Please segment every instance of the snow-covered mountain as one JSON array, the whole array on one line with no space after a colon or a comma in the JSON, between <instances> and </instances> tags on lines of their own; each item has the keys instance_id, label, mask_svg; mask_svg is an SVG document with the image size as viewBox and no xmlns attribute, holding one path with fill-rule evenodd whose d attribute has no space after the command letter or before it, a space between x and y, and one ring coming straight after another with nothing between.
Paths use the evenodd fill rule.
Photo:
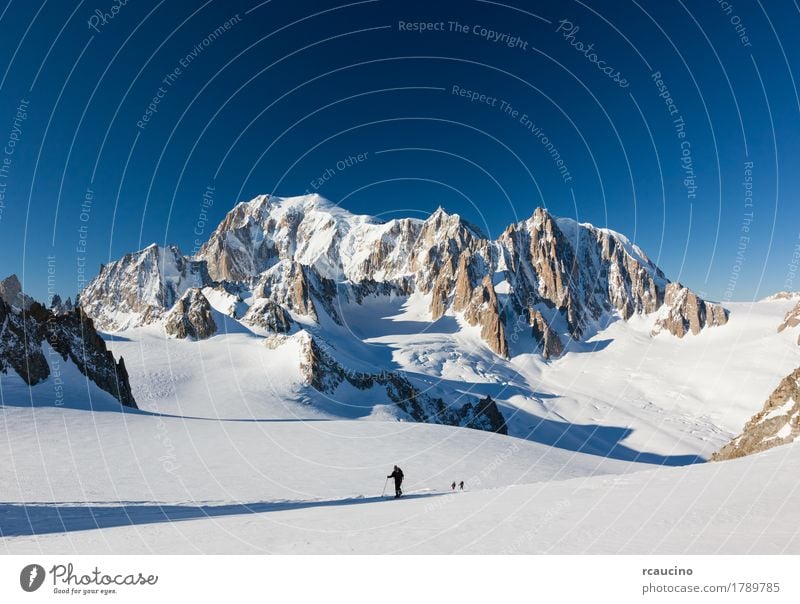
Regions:
<instances>
[{"instance_id":1,"label":"snow-covered mountain","mask_svg":"<svg viewBox=\"0 0 800 604\"><path fill-rule=\"evenodd\" d=\"M329 409L331 401L355 398L391 406L398 417L505 431L506 425L491 392L471 392L412 362L413 372L393 354L377 354L366 331L385 337L396 327L423 335L441 330L474 334L491 379L506 383L512 375L505 363L529 354L552 360L584 342L613 320L643 319L653 337L664 331L679 338L728 322L728 310L700 298L679 283L671 283L643 251L619 233L556 217L538 207L530 218L508 227L496 240L487 238L472 224L440 208L425 220L406 218L383 222L368 216L353 215L317 195L283 198L263 195L234 206L193 259L185 256L175 247L151 246L102 267L99 275L81 292L78 303L103 331L114 332L151 325L174 337L201 340L233 332L266 338L269 350L278 350L295 365L298 382L282 395L297 399L298 389L312 389L309 401ZM453 362L463 371L474 372L475 358L457 351ZM395 311L403 305L410 320L401 320Z\"/></svg>"},{"instance_id":2,"label":"snow-covered mountain","mask_svg":"<svg viewBox=\"0 0 800 604\"><path fill-rule=\"evenodd\" d=\"M640 250L619 233L554 217L541 209L492 240L459 217L439 210L426 220L402 219L387 222L351 215L316 196L286 199L263 197L236 206L193 259L173 247L152 246L108 264L80 295L77 310L46 310L24 298L12 279L4 290L14 304L0 307L4 327L0 403L7 438L0 450L11 461L0 474L0 490L9 494L0 510L1 544L8 552L137 551L315 551L730 553L797 551L798 543L777 519L791 495L791 482L777 478L800 465L796 443L725 464L699 464L730 442L784 376L800 365L791 295L722 307L669 280ZM797 431L796 380L761 413L745 452L791 441ZM381 488L392 463L404 467L406 499L381 502ZM129 375L128 392L140 409L124 412L105 377ZM58 377L69 404L52 404ZM342 529L336 540L317 528L333 523ZM453 480L467 482L464 492L449 489ZM108 333L96 334L90 316ZM90 363L80 356L87 341Z\"/></svg>"},{"instance_id":3,"label":"snow-covered mountain","mask_svg":"<svg viewBox=\"0 0 800 604\"><path fill-rule=\"evenodd\" d=\"M148 324L158 319L177 302L188 289L205 285L211 281L202 262L196 262L183 256L176 246L163 247L153 244L138 252L126 255L117 261L101 266L99 273L80 294L76 304L81 306L100 330L113 331Z\"/></svg>"},{"instance_id":4,"label":"snow-covered mountain","mask_svg":"<svg viewBox=\"0 0 800 604\"><path fill-rule=\"evenodd\" d=\"M498 354L509 357L508 330L522 322L553 341L548 354L560 348L555 339L580 339L595 322L614 313L627 320L635 314L651 314L662 309L656 328L678 335L725 323L728 316L723 308L699 299L685 288L671 284L642 251L619 233L552 216L539 207L528 220L510 226L497 240L489 240L474 226L440 208L426 220L398 219L383 223L371 217L352 215L317 195L281 199L264 195L235 206L192 259L183 256L177 248L152 246L106 265L81 294L80 303L101 328L112 331L155 322L178 301L187 289L223 282L250 292L253 298L268 298L292 312L317 320L320 304L332 320L337 321L336 303L376 295L427 295L432 322L450 311L462 312L469 324L480 326L486 343Z\"/></svg>"}]
</instances>

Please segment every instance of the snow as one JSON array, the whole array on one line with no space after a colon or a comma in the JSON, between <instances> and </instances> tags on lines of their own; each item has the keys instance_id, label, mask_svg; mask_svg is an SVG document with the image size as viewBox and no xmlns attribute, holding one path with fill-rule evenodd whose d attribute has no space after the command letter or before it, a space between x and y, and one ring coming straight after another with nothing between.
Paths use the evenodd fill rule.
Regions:
<instances>
[{"instance_id":1,"label":"snow","mask_svg":"<svg viewBox=\"0 0 800 604\"><path fill-rule=\"evenodd\" d=\"M299 347L289 341L282 350L273 350L264 344L264 340L249 332L226 333L225 317L217 313L214 318L221 332L207 340L193 341L167 337L160 324L114 334L107 343L117 357L124 357L139 408L150 411L215 418L252 418L256 417L293 418L298 414L291 401L282 402L281 396L289 392L301 378L296 360L299 355ZM314 415L313 410L305 415Z\"/></svg>"},{"instance_id":2,"label":"snow","mask_svg":"<svg viewBox=\"0 0 800 604\"><path fill-rule=\"evenodd\" d=\"M492 353L480 337L480 328L470 326L452 312L431 323L429 310L430 297L416 293L408 298L367 297L363 305L341 303L342 326L328 321L314 332L319 344L348 369L367 372L399 371L422 391L455 404L490 396L501 405L512 435L538 442L630 459L643 452L654 463L683 463L704 459L723 446L763 404L780 380L800 363L800 352L791 335L774 330L787 303L732 303L729 324L687 338L651 337L652 318L638 317L601 326L587 343L570 342L564 357L546 362L530 351L536 347L527 329L517 334L510 361ZM110 337L109 347L124 358L141 408L182 415L236 419L289 418L365 418L373 415L375 406L391 402L376 391L359 391L347 384L333 395L323 396L305 386L299 370L301 348L298 340L290 338L271 349L262 337L247 329L235 334L236 321L215 315L221 333L204 342L189 342L166 338L158 325L130 330Z\"/></svg>"},{"instance_id":3,"label":"snow","mask_svg":"<svg viewBox=\"0 0 800 604\"><path fill-rule=\"evenodd\" d=\"M205 287L201 291L210 304L215 310L224 315L236 318L241 318L247 310L248 306L244 301L237 296L219 288Z\"/></svg>"},{"instance_id":4,"label":"snow","mask_svg":"<svg viewBox=\"0 0 800 604\"><path fill-rule=\"evenodd\" d=\"M3 412L14 407L46 408L51 407L64 407L74 409L102 411L118 411L121 405L113 396L96 386L90 379L85 376L71 360L65 360L45 341L42 345L42 351L50 367L51 372L47 379L31 387L10 368L7 373L0 373L0 408Z\"/></svg>"},{"instance_id":5,"label":"snow","mask_svg":"<svg viewBox=\"0 0 800 604\"><path fill-rule=\"evenodd\" d=\"M417 294L407 298L367 297L364 305L342 304L343 326L324 324L324 343L348 369L389 365L427 393L464 401L491 394L506 416L511 436L411 422L378 391L359 391L348 385L327 397L305 387L299 367L304 333L270 339L235 327L241 324L214 311L221 332L206 340L194 342L167 337L159 323L107 336L110 349L125 360L141 412L125 411L65 361L59 370L70 394L64 406L54 406L52 378L30 389L13 373L1 376L0 439L1 551L19 553L158 552L162 553L329 552L772 553L800 553L796 510L786 505L796 497L794 482L780 478L800 471L800 449L794 444L733 462L668 467L702 460L737 433L800 358L793 336L775 330L790 301L731 305L729 325L689 338L650 337L651 317L602 325L587 343L570 343L566 356L548 363L531 353L500 360L458 313L430 322L429 297ZM406 471L408 499L397 502L378 500L386 475L395 462ZM464 479L468 491L450 494L448 484Z\"/></svg>"},{"instance_id":6,"label":"snow","mask_svg":"<svg viewBox=\"0 0 800 604\"><path fill-rule=\"evenodd\" d=\"M332 421L213 421L136 413L101 413L77 410L5 408L1 417L7 438L0 446L4 458L10 460L0 475L5 500L0 506L0 552L12 553L544 553L800 553L797 510L789 504L797 494L796 484L783 478L800 472L800 446L790 445L732 462L631 472L644 466L580 454L479 431L413 423ZM405 499L381 500L381 490L393 463L405 469ZM452 480L467 482L465 492L449 492Z\"/></svg>"},{"instance_id":7,"label":"snow","mask_svg":"<svg viewBox=\"0 0 800 604\"><path fill-rule=\"evenodd\" d=\"M615 321L584 344L574 342L569 345L567 355L550 363L544 371L533 355L521 355L512 361L537 389L558 395L544 401L553 411L572 422L587 422L632 428L624 443L636 449L674 455L692 454L707 457L740 431L746 421L759 410L781 379L800 364L800 351L790 334L778 334L775 330L786 304L730 303L730 320L723 328L706 330L696 336L680 339L666 336L650 337L651 321L646 317L635 317L629 321Z\"/></svg>"},{"instance_id":8,"label":"snow","mask_svg":"<svg viewBox=\"0 0 800 604\"><path fill-rule=\"evenodd\" d=\"M526 322L506 323L511 359L490 351L480 331L452 309L433 322L430 295L417 290L409 296L367 296L360 305L345 294L363 280L423 275L428 267L409 268L409 249L436 250L470 226L439 209L429 220L443 221L440 228L425 230L427 221L397 220L382 223L368 216L355 216L315 195L291 198L261 196L240 206L228 217L243 231L216 231L228 244L230 266L260 273L240 284L241 296L213 287L203 288L219 332L202 341L166 337L162 315L188 287L199 285L177 248L152 246L105 269L93 284L95 310L115 333L104 336L113 355L124 358L140 411L124 410L67 361L45 382L30 389L14 372L0 376L0 420L6 438L0 441L1 542L8 552L338 552L773 553L800 552L799 536L784 527L797 525L798 512L785 506L796 494L792 481L777 480L800 470L800 449L794 444L750 458L717 464L701 463L738 433L783 378L800 364L796 334L776 330L796 299L779 295L759 303L729 303L729 324L680 339L667 334L651 335L658 313L622 320L613 313L586 328L584 341L568 341L562 358L543 360ZM347 371L396 373L421 393L457 406L491 396L506 418L509 436L412 422L378 385L361 391L345 380L326 395L308 386L302 367L310 338ZM238 321L265 287L285 294L295 259L338 281L340 295L333 300L341 325L314 299L320 321L293 313L292 335L272 335ZM656 269L640 249L618 233L556 218L571 241L591 234L611 238L656 279ZM379 500L384 477L395 462L406 470L408 498L399 502ZM501 304L508 301L513 287L498 270L504 258L489 264ZM536 307L559 334L567 333L565 318L543 303ZM468 492L448 493L447 484L464 479ZM542 287L529 266L523 265L531 286ZM590 277L599 259L591 256L583 268ZM67 394L63 404L53 402L59 384ZM372 252L381 247L381 266L372 266ZM414 246L424 230L424 246Z\"/></svg>"}]
</instances>

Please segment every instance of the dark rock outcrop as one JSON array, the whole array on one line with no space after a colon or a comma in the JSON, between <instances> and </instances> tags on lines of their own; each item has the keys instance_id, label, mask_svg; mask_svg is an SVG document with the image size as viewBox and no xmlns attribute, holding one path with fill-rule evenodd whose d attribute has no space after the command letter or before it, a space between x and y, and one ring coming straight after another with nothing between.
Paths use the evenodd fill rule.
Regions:
<instances>
[{"instance_id":1,"label":"dark rock outcrop","mask_svg":"<svg viewBox=\"0 0 800 604\"><path fill-rule=\"evenodd\" d=\"M242 322L249 325L263 328L273 333L287 334L291 329L293 322L288 312L275 302L269 299L257 299L242 318Z\"/></svg>"},{"instance_id":2,"label":"dark rock outcrop","mask_svg":"<svg viewBox=\"0 0 800 604\"><path fill-rule=\"evenodd\" d=\"M183 339L203 340L213 336L218 329L212 314L212 307L198 287L187 290L165 317L164 326L167 334Z\"/></svg>"},{"instance_id":3,"label":"dark rock outcrop","mask_svg":"<svg viewBox=\"0 0 800 604\"><path fill-rule=\"evenodd\" d=\"M495 402L489 396L475 403L469 402L459 407L447 405L444 400L419 391L406 377L396 372L386 372L372 373L348 370L323 349L314 337L304 332L300 336L302 340L301 371L307 383L316 390L329 395L334 393L339 386L345 382L358 389L365 390L378 386L385 389L386 397L390 400L415 421L467 427L506 434L507 430L505 421Z\"/></svg>"},{"instance_id":4,"label":"dark rock outcrop","mask_svg":"<svg viewBox=\"0 0 800 604\"><path fill-rule=\"evenodd\" d=\"M28 309L33 301L33 299L23 293L21 283L16 275L14 273L0 282L0 299L4 301L8 306L18 309Z\"/></svg>"},{"instance_id":5,"label":"dark rock outcrop","mask_svg":"<svg viewBox=\"0 0 800 604\"><path fill-rule=\"evenodd\" d=\"M137 408L129 381L129 377L123 359L115 360L113 354L107 348L105 342L96 331L91 318L86 315L80 307L59 315L50 314L45 321L48 342L56 352L60 354L64 360L70 359L78 368L85 375L103 390L113 395L124 406Z\"/></svg>"},{"instance_id":6,"label":"dark rock outcrop","mask_svg":"<svg viewBox=\"0 0 800 604\"><path fill-rule=\"evenodd\" d=\"M34 314L22 309L13 308L4 300L0 300L0 369L4 374L10 366L28 385L35 385L44 380L50 375L50 369L42 349L42 343L46 335L43 322L34 318L48 312L36 302L33 308Z\"/></svg>"},{"instance_id":7,"label":"dark rock outcrop","mask_svg":"<svg viewBox=\"0 0 800 604\"><path fill-rule=\"evenodd\" d=\"M533 310L530 314L530 322L532 330L532 336L538 342L539 350L544 358L547 359L554 357L559 357L563 352L563 344L557 333L551 328L539 310Z\"/></svg>"},{"instance_id":8,"label":"dark rock outcrop","mask_svg":"<svg viewBox=\"0 0 800 604\"><path fill-rule=\"evenodd\" d=\"M0 299L0 371L6 373L10 367L29 385L33 386L47 379L52 374L47 357L42 350L46 343L65 360L70 360L85 376L103 390L115 397L122 405L133 408L137 407L123 359L116 360L94 328L92 320L79 308L57 314L34 301L30 303L28 309L15 309Z\"/></svg>"}]
</instances>

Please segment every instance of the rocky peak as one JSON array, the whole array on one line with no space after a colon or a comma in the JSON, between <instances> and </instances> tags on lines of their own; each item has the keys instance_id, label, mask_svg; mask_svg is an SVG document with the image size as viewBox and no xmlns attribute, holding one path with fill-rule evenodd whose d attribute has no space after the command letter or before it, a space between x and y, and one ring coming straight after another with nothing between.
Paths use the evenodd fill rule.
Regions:
<instances>
[{"instance_id":1,"label":"rocky peak","mask_svg":"<svg viewBox=\"0 0 800 604\"><path fill-rule=\"evenodd\" d=\"M782 380L779 385L766 401L762 410L750 419L741 433L712 457L714 461L732 459L770 449L777 446L793 442L800 433L800 367Z\"/></svg>"},{"instance_id":2,"label":"rocky peak","mask_svg":"<svg viewBox=\"0 0 800 604\"><path fill-rule=\"evenodd\" d=\"M292 260L285 260L278 263L263 273L259 279L254 289L257 298L267 298L293 312L310 317L316 321L320 320L316 304L320 304L334 322L341 322L335 307L337 292L336 283L322 276L314 269Z\"/></svg>"},{"instance_id":3,"label":"rocky peak","mask_svg":"<svg viewBox=\"0 0 800 604\"><path fill-rule=\"evenodd\" d=\"M286 311L319 321L321 309L338 322L337 304L340 295L360 301L364 294L383 292L430 295L430 314L434 321L448 312L461 312L469 324L480 325L487 345L501 356L508 353L505 333L509 319L519 325L520 316L529 322L542 354L556 355L564 338L579 339L605 315L616 314L626 320L635 315L661 312L653 332L668 331L676 335L695 333L704 327L725 324L727 311L700 299L680 285L670 287L669 304L664 304L669 281L644 252L619 233L551 215L545 208L536 208L530 218L509 227L493 242L463 218L439 208L424 221L410 218L382 222L368 216L353 215L316 195L285 198L264 195L234 206L197 255L197 265L209 268L200 285L213 278L253 291L255 298L268 298ZM199 284L152 273L158 262L136 262L124 259L105 268L82 294L85 308L103 329L121 329L158 320L186 290ZM190 260L175 257L170 275L182 275L181 265ZM142 285L129 277L143 272ZM553 318L558 331L544 317ZM544 312L532 313L537 306Z\"/></svg>"},{"instance_id":4,"label":"rocky peak","mask_svg":"<svg viewBox=\"0 0 800 604\"><path fill-rule=\"evenodd\" d=\"M47 379L51 373L50 363L43 350L47 344L66 361L70 360L88 379L113 396L124 406L136 408L136 404L131 388L123 359L116 361L95 329L92 320L79 308L57 313L32 300L26 309L14 308L0 298L0 372L6 373L11 368L29 385L34 386Z\"/></svg>"},{"instance_id":5,"label":"rocky peak","mask_svg":"<svg viewBox=\"0 0 800 604\"><path fill-rule=\"evenodd\" d=\"M153 244L143 250L123 256L120 260L102 266L99 275L81 292L78 303L95 322L100 329L114 331L147 324L158 320L189 289L212 284L205 262L193 260L182 255L176 246L163 247Z\"/></svg>"},{"instance_id":6,"label":"rocky peak","mask_svg":"<svg viewBox=\"0 0 800 604\"><path fill-rule=\"evenodd\" d=\"M800 325L800 301L794 307L787 312L782 323L779 325L777 330L779 333L788 328L794 328ZM797 342L800 346L800 336L799 334Z\"/></svg>"},{"instance_id":7,"label":"rocky peak","mask_svg":"<svg viewBox=\"0 0 800 604\"><path fill-rule=\"evenodd\" d=\"M502 251L503 266L513 290L512 303L517 313L540 303L558 310L566 319L569 330L567 336L580 340L587 327L607 313L617 312L625 320L636 314L648 314L658 309L663 302L664 289L668 282L662 273L637 246L618 233L567 219L554 217L544 208L537 208L529 219L506 229L498 241ZM536 323L541 326L541 321L534 317Z\"/></svg>"},{"instance_id":8,"label":"rocky peak","mask_svg":"<svg viewBox=\"0 0 800 604\"><path fill-rule=\"evenodd\" d=\"M664 304L660 310L652 332L654 336L662 331L666 331L680 338L689 333L696 335L705 327L725 325L728 319L728 311L720 305L708 302L700 298L690 290L677 282L667 284L664 296Z\"/></svg>"},{"instance_id":9,"label":"rocky peak","mask_svg":"<svg viewBox=\"0 0 800 604\"><path fill-rule=\"evenodd\" d=\"M212 307L200 288L191 288L185 292L170 311L166 314L164 324L167 334L183 339L203 340L209 338L217 332L217 326L212 315Z\"/></svg>"},{"instance_id":10,"label":"rocky peak","mask_svg":"<svg viewBox=\"0 0 800 604\"><path fill-rule=\"evenodd\" d=\"M275 302L269 299L262 298L255 301L242 318L242 322L248 325L261 328L273 333L288 333L291 329L293 322L288 312Z\"/></svg>"},{"instance_id":11,"label":"rocky peak","mask_svg":"<svg viewBox=\"0 0 800 604\"><path fill-rule=\"evenodd\" d=\"M22 290L22 286L17 276L13 274L8 277L0 281L0 299L10 306L20 309L27 309L33 301L30 297L24 294Z\"/></svg>"},{"instance_id":12,"label":"rocky peak","mask_svg":"<svg viewBox=\"0 0 800 604\"><path fill-rule=\"evenodd\" d=\"M458 214L452 214L448 213L440 206L424 221L422 230L423 236L432 239L440 238L456 239L461 246L467 246L469 242L475 239L484 239L486 238L478 227L465 220Z\"/></svg>"},{"instance_id":13,"label":"rocky peak","mask_svg":"<svg viewBox=\"0 0 800 604\"><path fill-rule=\"evenodd\" d=\"M563 352L564 348L561 340L557 333L553 330L539 310L533 309L529 314L532 335L539 346L539 350L544 358L547 359L560 356Z\"/></svg>"}]
</instances>

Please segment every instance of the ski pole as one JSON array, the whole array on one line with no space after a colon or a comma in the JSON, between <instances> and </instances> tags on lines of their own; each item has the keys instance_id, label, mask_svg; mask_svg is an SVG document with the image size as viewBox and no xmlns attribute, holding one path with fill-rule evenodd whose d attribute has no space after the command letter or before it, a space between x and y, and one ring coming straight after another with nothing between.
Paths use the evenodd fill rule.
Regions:
<instances>
[{"instance_id":1,"label":"ski pole","mask_svg":"<svg viewBox=\"0 0 800 604\"><path fill-rule=\"evenodd\" d=\"M388 483L388 476L385 481L384 485L381 495L382 498L385 494L385 490Z\"/></svg>"}]
</instances>

